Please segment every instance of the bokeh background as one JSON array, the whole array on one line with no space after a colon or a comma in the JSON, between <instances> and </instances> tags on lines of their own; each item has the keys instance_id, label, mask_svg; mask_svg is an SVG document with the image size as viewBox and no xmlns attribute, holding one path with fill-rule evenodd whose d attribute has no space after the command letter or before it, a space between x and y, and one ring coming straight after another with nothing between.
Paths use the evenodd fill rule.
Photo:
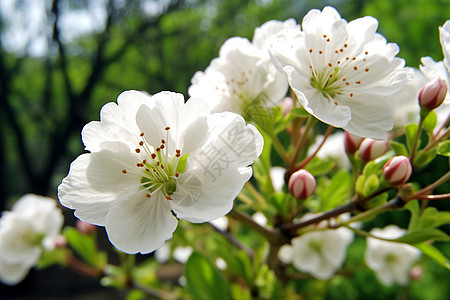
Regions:
<instances>
[{"instance_id":1,"label":"bokeh background","mask_svg":"<svg viewBox=\"0 0 450 300\"><path fill-rule=\"evenodd\" d=\"M438 29L450 16L450 0L354 0L350 1L274 0L11 0L0 0L0 210L9 209L14 201L27 192L56 198L56 188L68 171L70 162L84 151L80 136L81 128L91 120L98 120L101 107L108 102L114 101L122 91L131 89L146 91L151 94L166 90L182 93L186 96L190 81L195 72L206 68L225 40L233 36L252 38L254 29L269 20L294 18L298 23L311 8L322 8L327 5L333 6L349 21L369 14L379 20L379 32L400 46L399 56L405 59L408 66L418 67L422 56L430 56L437 61L443 59ZM40 272L32 272L23 283L15 287L0 286L0 299L51 299L122 299L125 294L112 290L100 288L97 282L54 268ZM410 288L417 290L414 299L447 299L449 273L439 266L431 266L432 276L427 276L416 288L414 281ZM371 296L373 300L395 294L395 299L407 299L409 293L387 288L383 290L377 284L372 293L368 287L364 297ZM352 299L362 299L363 295L355 286L371 285L363 278L348 282L348 289L354 290ZM74 222L71 212L66 212L69 224Z\"/></svg>"}]
</instances>

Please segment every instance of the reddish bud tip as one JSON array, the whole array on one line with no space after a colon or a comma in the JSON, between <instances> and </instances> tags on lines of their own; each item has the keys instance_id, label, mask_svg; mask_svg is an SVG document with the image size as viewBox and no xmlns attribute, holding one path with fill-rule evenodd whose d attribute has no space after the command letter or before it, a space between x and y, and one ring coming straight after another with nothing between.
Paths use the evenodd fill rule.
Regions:
<instances>
[{"instance_id":1,"label":"reddish bud tip","mask_svg":"<svg viewBox=\"0 0 450 300\"><path fill-rule=\"evenodd\" d=\"M345 132L344 137L344 143L345 149L348 154L352 155L358 150L363 139L364 138L354 136L351 134L347 132Z\"/></svg>"},{"instance_id":2,"label":"reddish bud tip","mask_svg":"<svg viewBox=\"0 0 450 300\"><path fill-rule=\"evenodd\" d=\"M420 106L427 110L431 111L441 105L446 97L447 91L447 86L444 80L438 78L433 80L426 83L420 92L418 97Z\"/></svg>"},{"instance_id":3,"label":"reddish bud tip","mask_svg":"<svg viewBox=\"0 0 450 300\"><path fill-rule=\"evenodd\" d=\"M360 157L364 162L368 162L372 160L381 156L386 153L389 147L389 144L385 141L379 141L368 138L365 138L361 143L360 148L359 146Z\"/></svg>"},{"instance_id":4,"label":"reddish bud tip","mask_svg":"<svg viewBox=\"0 0 450 300\"><path fill-rule=\"evenodd\" d=\"M290 176L288 186L289 190L292 195L298 199L304 200L310 196L315 192L316 186L316 181L313 175L312 175L306 170L302 169L302 170L297 171Z\"/></svg>"},{"instance_id":5,"label":"reddish bud tip","mask_svg":"<svg viewBox=\"0 0 450 300\"><path fill-rule=\"evenodd\" d=\"M76 223L76 227L79 232L87 235L91 234L95 232L97 228L95 225L79 220L77 220Z\"/></svg>"},{"instance_id":6,"label":"reddish bud tip","mask_svg":"<svg viewBox=\"0 0 450 300\"><path fill-rule=\"evenodd\" d=\"M396 186L404 183L408 181L412 173L412 166L408 157L404 156L395 156L390 159L383 167L383 175L386 180L392 185Z\"/></svg>"},{"instance_id":7,"label":"reddish bud tip","mask_svg":"<svg viewBox=\"0 0 450 300\"><path fill-rule=\"evenodd\" d=\"M287 97L283 99L281 107L282 107L282 112L283 116L287 115L294 107L294 100L292 99L293 98Z\"/></svg>"}]
</instances>

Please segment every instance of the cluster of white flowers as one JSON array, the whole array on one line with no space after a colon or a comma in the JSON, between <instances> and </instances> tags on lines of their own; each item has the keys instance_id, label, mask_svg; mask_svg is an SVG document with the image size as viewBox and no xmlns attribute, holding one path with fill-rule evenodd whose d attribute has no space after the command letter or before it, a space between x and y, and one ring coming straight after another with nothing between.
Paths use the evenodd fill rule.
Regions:
<instances>
[{"instance_id":1,"label":"cluster of white flowers","mask_svg":"<svg viewBox=\"0 0 450 300\"><path fill-rule=\"evenodd\" d=\"M116 103L108 103L101 109L100 120L88 123L82 131L82 139L87 151L72 162L69 173L58 188L58 196L61 204L71 209L80 220L104 227L112 244L125 253L147 253L160 249L154 255L163 263L170 257L170 246L161 247L172 237L180 218L195 223L210 222L224 231L228 224L224 216L232 209L235 198L252 175L251 165L263 151L263 138L255 126L244 122L250 107L257 105L267 108L281 104L290 86L302 107L317 119L359 137L384 140L394 124L394 111L390 99L415 97L425 80L418 74L412 82L414 70L406 67L404 60L396 57L400 49L377 32L378 21L370 16L346 22L333 7L326 7L321 11L313 8L304 18L300 27L294 20L270 21L255 30L252 42L244 38L234 37L226 41L205 71L195 73L188 92L191 98L186 101L180 93L161 92L152 96L136 91L126 91L119 96ZM44 245L60 232L63 219L53 200L27 194L15 204L11 212L5 212L0 220L0 280L8 284L18 283L38 261ZM353 241L353 233L349 228L326 229L325 222L317 225L320 230L309 232L292 239L291 244L282 246L278 258L285 263L291 263L299 270L321 279L330 279L344 262L348 245ZM419 254L418 250L411 246L368 238L365 261L383 284L407 284L410 267ZM440 63L428 57L423 58L421 70L428 79L441 78L449 84L450 60L450 20L440 28L440 37L445 59ZM329 138L316 156L326 159L333 158L341 168L350 168L344 144L344 133L340 132ZM285 168L278 167L270 171L275 192L283 191ZM404 232L391 225L383 230L374 229L372 235L385 238L395 238ZM185 263L194 249L177 247L172 254L176 260ZM437 111L440 122L448 118L449 96ZM266 226L268 219L259 211L253 218L261 226ZM419 109L416 101L412 109L399 109L418 117ZM401 125L412 119L403 112L395 122ZM308 153L313 153L324 137L319 137ZM397 107L412 107L408 105L397 102Z\"/></svg>"},{"instance_id":2,"label":"cluster of white flowers","mask_svg":"<svg viewBox=\"0 0 450 300\"><path fill-rule=\"evenodd\" d=\"M42 254L43 250L52 250L54 246L54 241L59 235L63 222L63 215L53 199L31 194L27 194L20 198L14 205L10 211L4 211L0 219L0 281L6 284L13 285L19 283L28 273L30 269L37 264Z\"/></svg>"},{"instance_id":3,"label":"cluster of white flowers","mask_svg":"<svg viewBox=\"0 0 450 300\"><path fill-rule=\"evenodd\" d=\"M268 107L278 105L285 96L287 91L288 85L282 74L278 72L270 61L268 50L268 42L272 36L285 29L289 28L294 29L299 27L292 18L284 22L276 21L270 21L255 30L254 38L252 42L244 38L234 37L227 40L221 47L218 58L213 59L205 72L197 72L192 79L192 84L189 89L189 96L204 99L213 112L229 111L245 115L248 108L257 105Z\"/></svg>"}]
</instances>

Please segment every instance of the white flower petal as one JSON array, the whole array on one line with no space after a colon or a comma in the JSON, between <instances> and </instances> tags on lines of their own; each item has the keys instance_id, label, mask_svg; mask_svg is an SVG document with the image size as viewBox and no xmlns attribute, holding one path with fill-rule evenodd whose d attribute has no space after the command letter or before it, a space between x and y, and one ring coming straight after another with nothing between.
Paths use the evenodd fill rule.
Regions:
<instances>
[{"instance_id":1,"label":"white flower petal","mask_svg":"<svg viewBox=\"0 0 450 300\"><path fill-rule=\"evenodd\" d=\"M21 217L19 213L5 212L0 220L0 259L10 263L17 263L19 262L28 266L32 266L37 263L41 253L41 250L34 240L36 236L36 233L31 222L26 218Z\"/></svg>"},{"instance_id":2,"label":"white flower petal","mask_svg":"<svg viewBox=\"0 0 450 300\"><path fill-rule=\"evenodd\" d=\"M379 140L385 140L386 138L385 133L393 128L393 109L385 109L392 106L392 103L388 103L383 97L370 94L365 94L353 99L352 104L352 120L345 126L343 128L350 133L356 136L363 137L367 137Z\"/></svg>"},{"instance_id":3,"label":"white flower petal","mask_svg":"<svg viewBox=\"0 0 450 300\"><path fill-rule=\"evenodd\" d=\"M209 165L203 165L200 160L194 167L190 166L188 170L180 177L176 192L172 196L172 207L178 218L183 219L195 223L199 223L213 220L228 213L232 208L234 199L242 189L245 182L249 180L252 172L242 174L240 170L232 163L223 158L222 162L218 160Z\"/></svg>"},{"instance_id":4,"label":"white flower petal","mask_svg":"<svg viewBox=\"0 0 450 300\"><path fill-rule=\"evenodd\" d=\"M104 150L100 152L80 155L71 165L69 173L67 177L63 179L62 183L58 188L58 196L61 204L69 208L76 210L75 215L84 221L94 224L103 226L105 223L105 217L113 202L120 198L119 192L133 188L137 188L139 182L139 178L132 174L123 174L121 170L129 168L135 168L133 158L122 153L117 153Z\"/></svg>"},{"instance_id":5,"label":"white flower petal","mask_svg":"<svg viewBox=\"0 0 450 300\"><path fill-rule=\"evenodd\" d=\"M5 261L0 258L0 282L1 282L8 285L15 285L19 283L25 278L28 273L30 269L30 266L19 261L19 262L10 263Z\"/></svg>"},{"instance_id":6,"label":"white flower petal","mask_svg":"<svg viewBox=\"0 0 450 300\"><path fill-rule=\"evenodd\" d=\"M105 227L111 242L115 247L124 252L129 253L149 253L163 246L164 242L170 239L178 224L177 219L172 215L169 200L166 200L161 193L154 194L149 200L145 196L145 191L128 196L129 198L113 206L107 214Z\"/></svg>"},{"instance_id":7,"label":"white flower petal","mask_svg":"<svg viewBox=\"0 0 450 300\"><path fill-rule=\"evenodd\" d=\"M109 142L116 141L126 143L131 149L135 148L139 141L139 129L136 124L135 120L135 116L138 109L142 104L151 105L150 98L149 96L143 93L135 91L125 91L117 99L118 105L114 103L109 103L104 106L103 107L100 114L100 122L94 121L89 123L83 128L82 137L85 149L94 152L104 149L104 142Z\"/></svg>"}]
</instances>

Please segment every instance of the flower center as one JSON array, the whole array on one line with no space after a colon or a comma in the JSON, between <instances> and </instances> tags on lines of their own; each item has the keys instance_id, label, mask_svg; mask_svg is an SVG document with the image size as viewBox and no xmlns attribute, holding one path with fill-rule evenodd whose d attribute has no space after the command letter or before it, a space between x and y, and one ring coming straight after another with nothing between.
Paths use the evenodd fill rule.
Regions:
<instances>
[{"instance_id":1,"label":"flower center","mask_svg":"<svg viewBox=\"0 0 450 300\"><path fill-rule=\"evenodd\" d=\"M310 59L310 66L311 74L310 83L313 88L319 90L323 96L338 105L336 98L338 96L346 96L353 97L355 94L355 90L363 84L362 79L366 73L371 69L367 67L368 51L362 52L356 56L351 57L348 53L351 46L346 43L338 49L334 49L331 42L331 37L324 33L321 47L317 49L310 48L308 52Z\"/></svg>"},{"instance_id":2,"label":"flower center","mask_svg":"<svg viewBox=\"0 0 450 300\"><path fill-rule=\"evenodd\" d=\"M340 78L339 73L341 69L339 67L335 67L332 69L325 69L319 72L315 71L312 72L312 76L310 80L311 86L321 91L324 97L329 98L335 98L337 94L342 94L342 85L338 82Z\"/></svg>"},{"instance_id":3,"label":"flower center","mask_svg":"<svg viewBox=\"0 0 450 300\"><path fill-rule=\"evenodd\" d=\"M162 139L159 147L154 148L147 143L144 138L144 133L140 133L141 141L135 151L138 155L142 153L144 159L135 165L140 169L140 183L143 188L149 190L145 197L150 198L152 194L161 191L167 200L172 200L171 196L176 190L176 182L180 175L185 172L188 154L181 156L181 149L176 149L174 154L168 153L168 146L166 140ZM171 127L165 127L164 130L168 133ZM123 168L122 173L127 174L127 170Z\"/></svg>"}]
</instances>

